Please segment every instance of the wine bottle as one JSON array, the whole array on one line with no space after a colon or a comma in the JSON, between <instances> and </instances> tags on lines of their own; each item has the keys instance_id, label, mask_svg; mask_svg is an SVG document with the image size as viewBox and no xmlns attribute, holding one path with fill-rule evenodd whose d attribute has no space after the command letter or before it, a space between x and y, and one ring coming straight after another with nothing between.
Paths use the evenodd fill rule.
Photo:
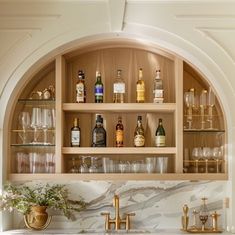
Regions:
<instances>
[{"instance_id":1,"label":"wine bottle","mask_svg":"<svg viewBox=\"0 0 235 235\"><path fill-rule=\"evenodd\" d=\"M103 84L101 78L101 73L98 71L96 71L96 76L95 91L95 103L103 103L103 92L104 92L103 88Z\"/></svg>"},{"instance_id":2,"label":"wine bottle","mask_svg":"<svg viewBox=\"0 0 235 235\"><path fill-rule=\"evenodd\" d=\"M122 78L121 74L122 70L117 70L117 76L115 81L113 85L113 102L116 103L124 103L125 89L125 83L123 79Z\"/></svg>"},{"instance_id":3,"label":"wine bottle","mask_svg":"<svg viewBox=\"0 0 235 235\"><path fill-rule=\"evenodd\" d=\"M106 147L106 132L103 126L103 119L101 115L97 115L96 120L96 125L93 130L92 135L92 147Z\"/></svg>"},{"instance_id":4,"label":"wine bottle","mask_svg":"<svg viewBox=\"0 0 235 235\"><path fill-rule=\"evenodd\" d=\"M81 135L81 131L79 125L79 120L78 118L74 118L73 127L71 129L71 146L74 147L80 147Z\"/></svg>"},{"instance_id":5,"label":"wine bottle","mask_svg":"<svg viewBox=\"0 0 235 235\"><path fill-rule=\"evenodd\" d=\"M85 103L86 101L86 97L85 80L85 75L83 71L81 70L79 70L78 73L78 80L76 86L76 102L79 103Z\"/></svg>"},{"instance_id":6,"label":"wine bottle","mask_svg":"<svg viewBox=\"0 0 235 235\"><path fill-rule=\"evenodd\" d=\"M122 118L120 117L118 117L118 122L116 126L116 147L123 147L124 143L124 128L122 122Z\"/></svg>"},{"instance_id":7,"label":"wine bottle","mask_svg":"<svg viewBox=\"0 0 235 235\"><path fill-rule=\"evenodd\" d=\"M164 98L163 81L161 78L161 72L160 70L156 70L156 76L154 82L154 88L153 92L154 94L154 98L153 102L156 103L163 103Z\"/></svg>"},{"instance_id":8,"label":"wine bottle","mask_svg":"<svg viewBox=\"0 0 235 235\"><path fill-rule=\"evenodd\" d=\"M157 127L155 135L155 146L158 147L164 147L165 145L165 132L164 128L162 124L162 120L160 117L159 122L158 127Z\"/></svg>"},{"instance_id":9,"label":"wine bottle","mask_svg":"<svg viewBox=\"0 0 235 235\"><path fill-rule=\"evenodd\" d=\"M142 116L138 116L137 121L137 125L135 129L134 138L134 146L137 147L144 147L145 143L145 138L144 129L142 125Z\"/></svg>"},{"instance_id":10,"label":"wine bottle","mask_svg":"<svg viewBox=\"0 0 235 235\"><path fill-rule=\"evenodd\" d=\"M145 83L143 79L143 72L141 67L139 70L138 82L137 80L136 87L136 102L139 103L144 103L145 101Z\"/></svg>"}]
</instances>

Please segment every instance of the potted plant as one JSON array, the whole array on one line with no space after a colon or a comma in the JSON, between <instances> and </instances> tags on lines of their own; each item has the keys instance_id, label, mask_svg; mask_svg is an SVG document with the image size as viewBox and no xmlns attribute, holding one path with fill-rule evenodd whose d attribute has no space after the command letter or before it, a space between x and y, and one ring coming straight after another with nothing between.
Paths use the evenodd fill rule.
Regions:
<instances>
[{"instance_id":1,"label":"potted plant","mask_svg":"<svg viewBox=\"0 0 235 235\"><path fill-rule=\"evenodd\" d=\"M70 220L73 211L79 211L85 208L85 203L83 199L79 197L79 200L73 200L69 199L69 195L68 191L64 185L56 184L50 185L52 184L39 184L32 186L6 184L4 190L0 196L0 210L8 210L10 211L15 210L23 214L25 223L28 228L40 230L45 229L49 225L51 220L51 216L49 217L46 211L47 207L55 210L59 210Z\"/></svg>"}]
</instances>

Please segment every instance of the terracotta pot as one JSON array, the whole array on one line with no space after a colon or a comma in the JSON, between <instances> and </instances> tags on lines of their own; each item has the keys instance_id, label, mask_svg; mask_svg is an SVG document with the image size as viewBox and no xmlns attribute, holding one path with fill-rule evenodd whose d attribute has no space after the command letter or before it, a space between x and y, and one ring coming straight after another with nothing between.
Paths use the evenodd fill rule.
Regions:
<instances>
[{"instance_id":1,"label":"terracotta pot","mask_svg":"<svg viewBox=\"0 0 235 235\"><path fill-rule=\"evenodd\" d=\"M47 228L51 221L51 216L48 216L48 214L46 211L47 207L45 206L32 206L31 209L30 213L24 216L24 220L27 227L31 229L38 230L42 230L46 228Z\"/></svg>"}]
</instances>

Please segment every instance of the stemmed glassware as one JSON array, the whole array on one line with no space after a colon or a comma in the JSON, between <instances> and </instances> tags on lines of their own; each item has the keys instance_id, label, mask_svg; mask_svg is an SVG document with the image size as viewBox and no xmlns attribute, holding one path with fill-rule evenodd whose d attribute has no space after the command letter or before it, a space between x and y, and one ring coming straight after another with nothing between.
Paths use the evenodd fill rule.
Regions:
<instances>
[{"instance_id":1,"label":"stemmed glassware","mask_svg":"<svg viewBox=\"0 0 235 235\"><path fill-rule=\"evenodd\" d=\"M42 128L42 115L41 108L34 108L32 109L31 126L34 130L34 138L32 144L38 144L38 134L37 130Z\"/></svg>"},{"instance_id":2,"label":"stemmed glassware","mask_svg":"<svg viewBox=\"0 0 235 235\"><path fill-rule=\"evenodd\" d=\"M200 108L201 124L201 129L205 129L205 111L207 104L207 90L203 89L205 90L202 90L200 97Z\"/></svg>"},{"instance_id":3,"label":"stemmed glassware","mask_svg":"<svg viewBox=\"0 0 235 235\"><path fill-rule=\"evenodd\" d=\"M44 134L44 145L46 145L51 144L47 142L47 133L48 129L52 128L52 114L51 109L42 109L42 127Z\"/></svg>"},{"instance_id":4,"label":"stemmed glassware","mask_svg":"<svg viewBox=\"0 0 235 235\"><path fill-rule=\"evenodd\" d=\"M209 215L209 213L206 203L207 198L202 198L202 204L200 208L199 214L199 218L202 224L202 231L205 231L205 223L207 222Z\"/></svg>"},{"instance_id":5,"label":"stemmed glassware","mask_svg":"<svg viewBox=\"0 0 235 235\"><path fill-rule=\"evenodd\" d=\"M194 102L194 92L190 90L190 91L184 93L184 99L187 109L187 115L188 129L192 129L192 121L193 117L192 114L192 110Z\"/></svg>"},{"instance_id":6,"label":"stemmed glassware","mask_svg":"<svg viewBox=\"0 0 235 235\"><path fill-rule=\"evenodd\" d=\"M215 95L210 86L208 93L207 99L208 111L208 117L207 121L209 122L209 129L213 129L213 108L215 105Z\"/></svg>"},{"instance_id":7,"label":"stemmed glassware","mask_svg":"<svg viewBox=\"0 0 235 235\"><path fill-rule=\"evenodd\" d=\"M28 128L29 130L30 124L30 116L28 112L21 112L19 116L19 121L20 125L22 128L23 132L22 136L19 134L22 140L23 144L26 144L27 143L27 139L26 132Z\"/></svg>"}]
</instances>

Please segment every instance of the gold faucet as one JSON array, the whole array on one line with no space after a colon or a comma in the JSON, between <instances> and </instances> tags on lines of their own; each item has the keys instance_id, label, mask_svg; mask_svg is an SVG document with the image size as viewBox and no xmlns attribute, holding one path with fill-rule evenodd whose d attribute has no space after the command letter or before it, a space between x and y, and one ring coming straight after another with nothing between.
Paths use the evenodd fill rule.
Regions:
<instances>
[{"instance_id":1,"label":"gold faucet","mask_svg":"<svg viewBox=\"0 0 235 235\"><path fill-rule=\"evenodd\" d=\"M129 213L125 214L124 218L122 220L120 217L119 199L118 195L114 195L113 201L113 205L115 209L115 218L111 219L110 217L110 213L108 212L104 212L100 214L105 216L105 230L109 230L111 229L111 225L114 225L116 231L117 230L121 229L121 224L124 224L126 230L130 230L130 216L134 216L136 214L134 213Z\"/></svg>"}]
</instances>

